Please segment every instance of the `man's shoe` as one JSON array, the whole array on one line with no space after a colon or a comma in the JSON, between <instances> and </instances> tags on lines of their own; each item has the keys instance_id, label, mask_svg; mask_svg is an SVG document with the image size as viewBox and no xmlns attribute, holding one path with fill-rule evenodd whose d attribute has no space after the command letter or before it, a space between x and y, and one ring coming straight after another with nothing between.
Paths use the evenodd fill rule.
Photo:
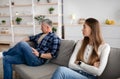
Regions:
<instances>
[{"instance_id":1,"label":"man's shoe","mask_svg":"<svg viewBox=\"0 0 120 79\"><path fill-rule=\"evenodd\" d=\"M3 52L0 52L0 59L4 58L3 57Z\"/></svg>"}]
</instances>

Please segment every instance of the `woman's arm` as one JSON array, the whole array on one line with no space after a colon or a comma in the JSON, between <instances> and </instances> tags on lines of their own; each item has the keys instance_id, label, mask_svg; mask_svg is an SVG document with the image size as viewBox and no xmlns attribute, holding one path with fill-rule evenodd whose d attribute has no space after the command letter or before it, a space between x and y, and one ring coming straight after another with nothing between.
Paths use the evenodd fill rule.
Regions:
<instances>
[{"instance_id":1,"label":"woman's arm","mask_svg":"<svg viewBox=\"0 0 120 79\"><path fill-rule=\"evenodd\" d=\"M76 59L77 55L78 52L81 46L82 42L81 40L79 41L78 41L73 52L73 53L70 58L69 63L69 68L76 70L82 70L79 65L75 64Z\"/></svg>"},{"instance_id":2,"label":"woman's arm","mask_svg":"<svg viewBox=\"0 0 120 79\"><path fill-rule=\"evenodd\" d=\"M92 66L84 63L82 62L80 66L82 68L87 72L94 75L100 76L104 70L107 64L108 59L110 50L110 46L107 44L106 44L102 47L104 48L99 49L101 50L101 53L100 58L99 67Z\"/></svg>"}]
</instances>

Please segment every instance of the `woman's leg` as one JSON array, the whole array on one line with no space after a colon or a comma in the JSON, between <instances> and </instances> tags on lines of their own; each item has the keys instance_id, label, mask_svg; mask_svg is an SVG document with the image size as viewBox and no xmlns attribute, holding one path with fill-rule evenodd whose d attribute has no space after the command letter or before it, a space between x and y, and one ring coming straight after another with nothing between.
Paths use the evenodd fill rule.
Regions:
<instances>
[{"instance_id":1,"label":"woman's leg","mask_svg":"<svg viewBox=\"0 0 120 79\"><path fill-rule=\"evenodd\" d=\"M59 67L54 73L51 79L88 79L88 78L70 69L66 67Z\"/></svg>"}]
</instances>

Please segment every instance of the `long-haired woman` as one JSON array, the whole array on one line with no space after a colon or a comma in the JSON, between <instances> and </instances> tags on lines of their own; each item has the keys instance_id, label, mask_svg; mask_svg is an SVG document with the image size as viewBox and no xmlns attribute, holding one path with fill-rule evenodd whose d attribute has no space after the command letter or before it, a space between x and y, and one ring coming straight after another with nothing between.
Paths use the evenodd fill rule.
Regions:
<instances>
[{"instance_id":1,"label":"long-haired woman","mask_svg":"<svg viewBox=\"0 0 120 79\"><path fill-rule=\"evenodd\" d=\"M97 79L97 76L100 76L103 72L107 64L108 56L109 56L110 48L109 44L105 43L102 37L102 34L101 33L99 21L93 18L90 18L86 19L84 24L83 26L83 30L82 30L84 38L83 39L78 41L74 51L70 59L69 64L69 68L65 67L59 67L54 73L51 79Z\"/></svg>"}]
</instances>

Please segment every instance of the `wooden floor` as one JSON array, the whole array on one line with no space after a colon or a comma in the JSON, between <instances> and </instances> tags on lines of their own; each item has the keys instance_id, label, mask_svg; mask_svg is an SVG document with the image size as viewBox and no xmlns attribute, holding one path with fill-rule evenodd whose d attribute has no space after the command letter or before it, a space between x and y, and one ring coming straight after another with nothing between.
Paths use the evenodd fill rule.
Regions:
<instances>
[{"instance_id":1,"label":"wooden floor","mask_svg":"<svg viewBox=\"0 0 120 79\"><path fill-rule=\"evenodd\" d=\"M0 44L0 52L3 51L5 51L9 49L10 47L10 45L6 44ZM0 59L0 79L3 79L3 68L2 59ZM13 73L13 79L15 79L15 75ZM20 79L22 78L17 78Z\"/></svg>"},{"instance_id":2,"label":"wooden floor","mask_svg":"<svg viewBox=\"0 0 120 79\"><path fill-rule=\"evenodd\" d=\"M8 44L0 44L0 52L8 50L10 47L10 45ZM2 59L0 59L0 79L3 79L3 66ZM17 75L17 79L23 79L18 75ZM15 71L13 74L13 79L15 79Z\"/></svg>"},{"instance_id":3,"label":"wooden floor","mask_svg":"<svg viewBox=\"0 0 120 79\"><path fill-rule=\"evenodd\" d=\"M10 48L10 45L6 44L0 44L0 52L7 50ZM3 70L2 59L0 59L0 79L3 79Z\"/></svg>"},{"instance_id":4,"label":"wooden floor","mask_svg":"<svg viewBox=\"0 0 120 79\"><path fill-rule=\"evenodd\" d=\"M8 44L0 44L0 52L3 51L8 50L10 47L10 45Z\"/></svg>"}]
</instances>

